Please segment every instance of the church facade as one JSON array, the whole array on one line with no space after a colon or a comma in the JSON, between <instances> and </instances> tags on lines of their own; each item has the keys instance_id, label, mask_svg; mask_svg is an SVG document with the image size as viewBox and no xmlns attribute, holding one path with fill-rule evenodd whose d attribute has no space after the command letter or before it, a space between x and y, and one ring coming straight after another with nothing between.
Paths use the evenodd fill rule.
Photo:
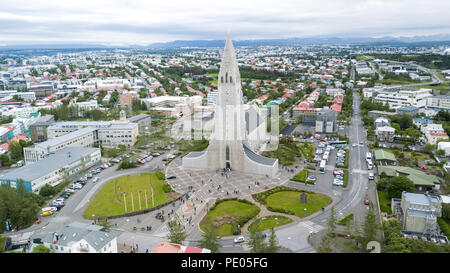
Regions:
<instances>
[{"instance_id":1,"label":"church facade","mask_svg":"<svg viewBox=\"0 0 450 273\"><path fill-rule=\"evenodd\" d=\"M239 172L266 175L273 177L278 173L278 160L264 157L256 153L252 150L248 137L248 122L258 122L246 117L243 105L243 97L241 87L240 75L233 45L230 36L228 36L225 46L218 78L218 95L214 118L214 128L208 148L202 152L191 152L182 159L182 166L185 168L214 170L228 168Z\"/></svg>"}]
</instances>

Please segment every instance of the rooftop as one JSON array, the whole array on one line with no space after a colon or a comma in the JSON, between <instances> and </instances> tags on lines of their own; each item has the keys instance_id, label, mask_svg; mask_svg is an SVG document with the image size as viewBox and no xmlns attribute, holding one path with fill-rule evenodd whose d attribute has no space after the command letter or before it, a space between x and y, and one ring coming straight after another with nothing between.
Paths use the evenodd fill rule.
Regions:
<instances>
[{"instance_id":1,"label":"rooftop","mask_svg":"<svg viewBox=\"0 0 450 273\"><path fill-rule=\"evenodd\" d=\"M59 145L67 141L72 139L92 132L98 129L96 128L88 127L77 130L58 137L52 138L44 142L39 143L34 146L45 149Z\"/></svg>"},{"instance_id":2,"label":"rooftop","mask_svg":"<svg viewBox=\"0 0 450 273\"><path fill-rule=\"evenodd\" d=\"M32 181L50 173L53 171L58 170L67 165L75 162L79 160L83 156L87 156L96 151L101 149L97 148L79 147L69 147L53 153L52 153L46 158L41 160L34 163L28 164L23 167L18 168L8 172L0 175L0 180L14 180L21 179L28 182Z\"/></svg>"}]
</instances>

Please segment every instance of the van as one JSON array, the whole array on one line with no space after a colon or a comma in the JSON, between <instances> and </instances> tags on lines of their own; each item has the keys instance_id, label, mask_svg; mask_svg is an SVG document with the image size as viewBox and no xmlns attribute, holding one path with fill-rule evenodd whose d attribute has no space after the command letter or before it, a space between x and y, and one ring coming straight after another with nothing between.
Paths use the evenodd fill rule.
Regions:
<instances>
[{"instance_id":1,"label":"van","mask_svg":"<svg viewBox=\"0 0 450 273\"><path fill-rule=\"evenodd\" d=\"M42 216L48 216L53 214L52 208L48 207L44 207L46 208L42 208L41 212L42 214Z\"/></svg>"},{"instance_id":2,"label":"van","mask_svg":"<svg viewBox=\"0 0 450 273\"><path fill-rule=\"evenodd\" d=\"M368 178L369 180L373 180L374 178L374 173L373 172L369 172L368 174Z\"/></svg>"},{"instance_id":3,"label":"van","mask_svg":"<svg viewBox=\"0 0 450 273\"><path fill-rule=\"evenodd\" d=\"M372 154L369 152L366 153L366 158L367 160L371 160L372 158Z\"/></svg>"}]
</instances>

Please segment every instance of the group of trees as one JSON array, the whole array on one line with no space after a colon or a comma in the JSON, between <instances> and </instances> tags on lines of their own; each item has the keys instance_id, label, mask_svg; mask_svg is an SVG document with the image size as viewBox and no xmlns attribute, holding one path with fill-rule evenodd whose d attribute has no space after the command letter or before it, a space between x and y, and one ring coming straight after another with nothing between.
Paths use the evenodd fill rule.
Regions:
<instances>
[{"instance_id":1,"label":"group of trees","mask_svg":"<svg viewBox=\"0 0 450 273\"><path fill-rule=\"evenodd\" d=\"M412 181L408 178L404 176L395 176L391 178L389 178L389 179L385 177L381 178L377 181L377 189L383 191L385 191L388 195L390 199L393 198L401 198L402 193L403 191L410 192L414 192L415 189L413 181Z\"/></svg>"},{"instance_id":2,"label":"group of trees","mask_svg":"<svg viewBox=\"0 0 450 273\"><path fill-rule=\"evenodd\" d=\"M148 109L146 103L138 99L133 99L132 102L132 112L134 112L147 111Z\"/></svg>"},{"instance_id":3,"label":"group of trees","mask_svg":"<svg viewBox=\"0 0 450 273\"><path fill-rule=\"evenodd\" d=\"M36 219L40 208L44 203L45 200L42 196L26 191L25 187L22 181L18 181L15 189L6 184L0 185L0 224L0 232L4 232L6 228L5 222L9 219L12 228L25 227L31 225Z\"/></svg>"},{"instance_id":4,"label":"group of trees","mask_svg":"<svg viewBox=\"0 0 450 273\"><path fill-rule=\"evenodd\" d=\"M38 111L43 115L47 114L54 115L55 120L58 121L64 120L66 121L75 120L80 118L84 118L96 120L104 120L107 116L106 112L101 110L95 109L89 110L81 108L76 105L67 105L63 104L54 108L48 109L43 108Z\"/></svg>"},{"instance_id":5,"label":"group of trees","mask_svg":"<svg viewBox=\"0 0 450 273\"><path fill-rule=\"evenodd\" d=\"M2 165L5 166L11 165L12 162L16 162L24 159L24 153L23 149L34 144L32 141L20 140L18 141L11 141L9 144L9 159L11 160L6 159L7 155L4 154L0 156L0 157L2 161Z\"/></svg>"},{"instance_id":6,"label":"group of trees","mask_svg":"<svg viewBox=\"0 0 450 273\"><path fill-rule=\"evenodd\" d=\"M389 220L383 221L384 241L383 253L450 253L450 244L437 244L419 239L413 239L405 238L401 232L402 228L402 225L400 221L394 218Z\"/></svg>"},{"instance_id":7,"label":"group of trees","mask_svg":"<svg viewBox=\"0 0 450 273\"><path fill-rule=\"evenodd\" d=\"M377 234L380 228L376 218L376 214L372 204L370 205L361 231L355 219L353 223L351 221L347 221L345 229L341 236L345 236L344 249L340 249L340 251L349 252L353 252L356 250L366 252L367 244L371 241L376 240L378 236ZM317 250L321 253L337 252L338 248L337 240L339 235L336 229L336 219L334 207L331 207L330 214L327 225L326 234L322 238L319 246Z\"/></svg>"}]
</instances>

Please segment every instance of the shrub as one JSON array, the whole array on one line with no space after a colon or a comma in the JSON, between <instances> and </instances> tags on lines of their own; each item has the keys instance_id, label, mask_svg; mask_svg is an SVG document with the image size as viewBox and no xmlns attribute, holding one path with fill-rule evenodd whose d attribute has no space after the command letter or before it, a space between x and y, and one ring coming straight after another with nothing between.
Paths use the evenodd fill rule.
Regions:
<instances>
[{"instance_id":1,"label":"shrub","mask_svg":"<svg viewBox=\"0 0 450 273\"><path fill-rule=\"evenodd\" d=\"M351 213L349 214L348 214L338 220L337 223L339 225L346 225L348 221L352 221L354 219L354 215L355 214Z\"/></svg>"},{"instance_id":2,"label":"shrub","mask_svg":"<svg viewBox=\"0 0 450 273\"><path fill-rule=\"evenodd\" d=\"M164 192L165 193L174 192L174 191L170 185L166 183L167 184L163 184L162 188Z\"/></svg>"},{"instance_id":3,"label":"shrub","mask_svg":"<svg viewBox=\"0 0 450 273\"><path fill-rule=\"evenodd\" d=\"M165 174L163 172L159 171L155 172L156 177L160 180L165 180Z\"/></svg>"},{"instance_id":4,"label":"shrub","mask_svg":"<svg viewBox=\"0 0 450 273\"><path fill-rule=\"evenodd\" d=\"M308 170L304 170L306 169L300 171L300 172L290 179L292 181L302 182L305 183L308 175Z\"/></svg>"},{"instance_id":5,"label":"shrub","mask_svg":"<svg viewBox=\"0 0 450 273\"><path fill-rule=\"evenodd\" d=\"M440 228L445 235L445 236L449 237L450 235L450 226L445 219L444 219L440 217L438 217L438 223L440 227Z\"/></svg>"}]
</instances>

